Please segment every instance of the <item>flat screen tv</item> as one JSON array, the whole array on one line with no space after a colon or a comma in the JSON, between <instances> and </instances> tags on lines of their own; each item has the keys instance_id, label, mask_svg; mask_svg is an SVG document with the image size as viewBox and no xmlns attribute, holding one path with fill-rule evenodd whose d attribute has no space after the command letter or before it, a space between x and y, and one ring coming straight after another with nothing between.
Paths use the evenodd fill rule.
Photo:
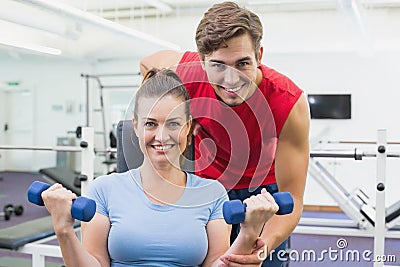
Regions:
<instances>
[{"instance_id":1,"label":"flat screen tv","mask_svg":"<svg viewBox=\"0 0 400 267\"><path fill-rule=\"evenodd\" d=\"M310 107L311 119L351 119L351 94L308 94L308 102Z\"/></svg>"}]
</instances>

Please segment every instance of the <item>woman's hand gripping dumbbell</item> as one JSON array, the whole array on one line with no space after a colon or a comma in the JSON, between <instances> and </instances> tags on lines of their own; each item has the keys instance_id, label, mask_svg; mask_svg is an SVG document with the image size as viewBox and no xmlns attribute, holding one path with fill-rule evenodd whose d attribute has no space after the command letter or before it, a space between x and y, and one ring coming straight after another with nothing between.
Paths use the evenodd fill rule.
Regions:
<instances>
[{"instance_id":1,"label":"woman's hand gripping dumbbell","mask_svg":"<svg viewBox=\"0 0 400 267\"><path fill-rule=\"evenodd\" d=\"M46 201L46 206L49 211L52 215L57 212L59 217L63 212L59 212L60 208L66 209L65 207L67 206L71 214L72 218L82 221L86 222L90 221L93 217L96 211L96 204L94 200L83 197L76 197L76 195L70 191L64 188L59 184L51 185L38 181L32 183L27 192L29 201L37 205L44 206ZM67 205L59 205L63 199L69 199L69 203ZM46 191L44 196L45 200L42 197L42 192ZM56 190L58 194L51 194L55 192ZM47 192L46 190L50 188Z\"/></svg>"},{"instance_id":2,"label":"woman's hand gripping dumbbell","mask_svg":"<svg viewBox=\"0 0 400 267\"><path fill-rule=\"evenodd\" d=\"M245 221L245 216L247 205L239 200L231 200L233 201L228 201L223 204L223 213L225 221L229 224L236 224L241 223ZM289 192L279 192L272 195L274 200L279 207L278 211L275 213L278 215L290 214L293 210L294 204L293 198ZM260 195L265 194L265 188Z\"/></svg>"}]
</instances>

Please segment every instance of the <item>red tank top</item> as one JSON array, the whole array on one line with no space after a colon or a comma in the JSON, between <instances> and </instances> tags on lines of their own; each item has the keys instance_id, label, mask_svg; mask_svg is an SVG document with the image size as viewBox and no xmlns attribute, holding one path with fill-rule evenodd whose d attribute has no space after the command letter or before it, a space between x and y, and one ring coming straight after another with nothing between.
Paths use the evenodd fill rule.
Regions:
<instances>
[{"instance_id":1,"label":"red tank top","mask_svg":"<svg viewBox=\"0 0 400 267\"><path fill-rule=\"evenodd\" d=\"M207 76L200 63L198 52L185 52L176 70L188 91L191 101L191 112L194 119L202 126L202 130L195 136L195 171L197 175L218 180L228 189L254 188L263 185L276 183L274 163L277 139L292 108L303 92L287 77L263 65L260 66L263 78L258 88L251 97L238 106L230 107L218 100L213 88L208 81Z\"/></svg>"}]
</instances>

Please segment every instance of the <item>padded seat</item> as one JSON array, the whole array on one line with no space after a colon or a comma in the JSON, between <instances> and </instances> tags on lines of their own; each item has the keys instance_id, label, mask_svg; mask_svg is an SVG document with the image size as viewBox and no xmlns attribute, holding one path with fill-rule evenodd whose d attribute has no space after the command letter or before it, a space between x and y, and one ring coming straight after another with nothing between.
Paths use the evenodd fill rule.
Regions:
<instances>
[{"instance_id":1,"label":"padded seat","mask_svg":"<svg viewBox=\"0 0 400 267\"><path fill-rule=\"evenodd\" d=\"M0 248L15 250L24 245L45 238L55 235L52 223L51 216L47 216L41 218L29 221L9 227L0 230ZM80 222L76 221L74 225L75 228L80 226Z\"/></svg>"},{"instance_id":2,"label":"padded seat","mask_svg":"<svg viewBox=\"0 0 400 267\"><path fill-rule=\"evenodd\" d=\"M76 183L76 179L78 175L66 169L57 167L52 167L50 168L44 168L39 170L39 172L45 175L50 178L54 181L61 184L65 187L73 192L79 196L81 195L81 190L79 184Z\"/></svg>"}]
</instances>

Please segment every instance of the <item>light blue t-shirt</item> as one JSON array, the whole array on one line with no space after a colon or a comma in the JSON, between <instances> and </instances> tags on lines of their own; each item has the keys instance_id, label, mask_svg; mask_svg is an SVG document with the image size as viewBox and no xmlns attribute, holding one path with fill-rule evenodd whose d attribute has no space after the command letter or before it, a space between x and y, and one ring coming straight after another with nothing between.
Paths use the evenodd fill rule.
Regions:
<instances>
[{"instance_id":1,"label":"light blue t-shirt","mask_svg":"<svg viewBox=\"0 0 400 267\"><path fill-rule=\"evenodd\" d=\"M135 266L199 266L205 259L208 248L208 241L205 227L210 220L223 218L222 203L228 200L226 190L218 181L201 178L187 172L187 183L184 193L176 203L167 205L155 204L148 199L142 189L139 170L134 169L124 173L116 173L96 178L90 185L87 196L95 200L97 205L97 212L109 217L111 223L111 227L108 238L108 250L110 255L112 267Z\"/></svg>"}]
</instances>

